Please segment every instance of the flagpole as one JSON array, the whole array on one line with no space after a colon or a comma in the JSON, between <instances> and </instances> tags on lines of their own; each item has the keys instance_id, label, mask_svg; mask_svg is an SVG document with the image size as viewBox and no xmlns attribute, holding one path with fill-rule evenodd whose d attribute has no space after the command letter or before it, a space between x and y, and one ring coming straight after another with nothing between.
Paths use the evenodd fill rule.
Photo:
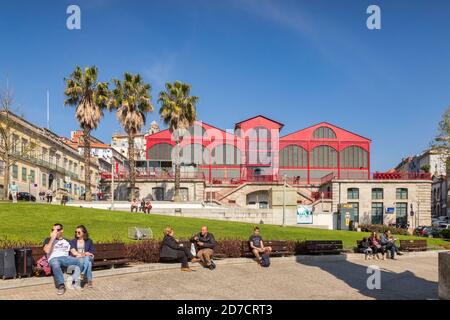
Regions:
<instances>
[{"instance_id":1,"label":"flagpole","mask_svg":"<svg viewBox=\"0 0 450 320\"><path fill-rule=\"evenodd\" d=\"M50 100L49 94L49 90L47 90L47 129L50 130L50 121L49 119L50 115L49 108L50 110L50 105L49 105L50 103L49 98Z\"/></svg>"}]
</instances>

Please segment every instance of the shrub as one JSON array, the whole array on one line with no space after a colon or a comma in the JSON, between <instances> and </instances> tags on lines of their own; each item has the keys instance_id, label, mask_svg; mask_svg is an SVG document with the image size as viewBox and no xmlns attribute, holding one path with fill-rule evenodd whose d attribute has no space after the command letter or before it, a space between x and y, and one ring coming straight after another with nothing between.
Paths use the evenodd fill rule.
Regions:
<instances>
[{"instance_id":1,"label":"shrub","mask_svg":"<svg viewBox=\"0 0 450 320\"><path fill-rule=\"evenodd\" d=\"M307 253L306 252L306 242L302 241L288 241L288 248L289 252L291 252L295 255L299 255Z\"/></svg>"},{"instance_id":2,"label":"shrub","mask_svg":"<svg viewBox=\"0 0 450 320\"><path fill-rule=\"evenodd\" d=\"M448 239L450 239L450 229L445 229L441 231L440 234L443 238Z\"/></svg>"},{"instance_id":3,"label":"shrub","mask_svg":"<svg viewBox=\"0 0 450 320\"><path fill-rule=\"evenodd\" d=\"M237 258L241 257L242 253L242 241L238 240L220 240L222 241L217 241L217 245L215 249L216 253L222 254L226 256L228 258Z\"/></svg>"},{"instance_id":4,"label":"shrub","mask_svg":"<svg viewBox=\"0 0 450 320\"><path fill-rule=\"evenodd\" d=\"M392 234L403 235L407 235L409 234L407 229L397 228L393 226L379 225L360 225L361 231L367 232L371 232L384 233L384 232L389 230Z\"/></svg>"},{"instance_id":5,"label":"shrub","mask_svg":"<svg viewBox=\"0 0 450 320\"><path fill-rule=\"evenodd\" d=\"M155 263L159 262L160 251L161 245L161 241L153 240L147 240L127 245L127 254L128 258L134 261L149 263ZM236 258L241 257L241 249L242 241L238 240L221 240L217 242L215 250L216 253L224 254L227 258ZM190 248L191 242L187 240L179 240L185 247Z\"/></svg>"},{"instance_id":6,"label":"shrub","mask_svg":"<svg viewBox=\"0 0 450 320\"><path fill-rule=\"evenodd\" d=\"M151 240L146 240L144 241L127 245L127 254L128 258L134 261L138 261L148 263L155 263L159 262L160 248L161 241Z\"/></svg>"},{"instance_id":7,"label":"shrub","mask_svg":"<svg viewBox=\"0 0 450 320\"><path fill-rule=\"evenodd\" d=\"M22 241L10 240L6 237L0 239L0 249L6 249L19 248L23 248L32 246L36 246L36 244L31 243L33 242Z\"/></svg>"}]
</instances>

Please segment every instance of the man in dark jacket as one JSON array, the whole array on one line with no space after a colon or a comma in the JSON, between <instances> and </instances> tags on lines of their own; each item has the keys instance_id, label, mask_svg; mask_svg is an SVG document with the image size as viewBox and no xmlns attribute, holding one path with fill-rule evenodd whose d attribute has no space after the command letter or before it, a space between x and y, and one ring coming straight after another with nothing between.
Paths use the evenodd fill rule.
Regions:
<instances>
[{"instance_id":1,"label":"man in dark jacket","mask_svg":"<svg viewBox=\"0 0 450 320\"><path fill-rule=\"evenodd\" d=\"M211 270L215 270L215 265L211 259L213 252L215 245L216 247L216 242L213 234L208 232L208 228L206 226L202 226L200 233L191 238L191 242L195 244L197 251L197 257L202 261L203 265Z\"/></svg>"},{"instance_id":2,"label":"man in dark jacket","mask_svg":"<svg viewBox=\"0 0 450 320\"><path fill-rule=\"evenodd\" d=\"M188 261L195 262L200 261L192 255L189 249L185 247L176 240L173 235L174 235L173 228L167 227L164 231L165 236L163 240L160 255L161 260L172 260L181 261L181 271L193 271L189 268Z\"/></svg>"}]
</instances>

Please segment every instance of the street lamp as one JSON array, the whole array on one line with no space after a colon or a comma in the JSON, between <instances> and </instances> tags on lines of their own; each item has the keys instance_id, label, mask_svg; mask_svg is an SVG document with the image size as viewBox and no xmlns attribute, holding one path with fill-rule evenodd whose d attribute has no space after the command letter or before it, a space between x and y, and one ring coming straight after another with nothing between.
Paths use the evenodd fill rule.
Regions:
<instances>
[{"instance_id":1,"label":"street lamp","mask_svg":"<svg viewBox=\"0 0 450 320\"><path fill-rule=\"evenodd\" d=\"M113 157L111 160L111 210L114 210L114 175L115 163Z\"/></svg>"},{"instance_id":2,"label":"street lamp","mask_svg":"<svg viewBox=\"0 0 450 320\"><path fill-rule=\"evenodd\" d=\"M286 190L287 174L283 174L283 218L282 225L285 226L285 220L286 202Z\"/></svg>"},{"instance_id":3,"label":"street lamp","mask_svg":"<svg viewBox=\"0 0 450 320\"><path fill-rule=\"evenodd\" d=\"M29 189L29 202L31 202L31 180L33 176L30 174L28 175Z\"/></svg>"},{"instance_id":4,"label":"street lamp","mask_svg":"<svg viewBox=\"0 0 450 320\"><path fill-rule=\"evenodd\" d=\"M417 221L416 226L418 227L420 223L420 203L421 203L419 199L417 202L417 213L416 218L417 216Z\"/></svg>"}]
</instances>

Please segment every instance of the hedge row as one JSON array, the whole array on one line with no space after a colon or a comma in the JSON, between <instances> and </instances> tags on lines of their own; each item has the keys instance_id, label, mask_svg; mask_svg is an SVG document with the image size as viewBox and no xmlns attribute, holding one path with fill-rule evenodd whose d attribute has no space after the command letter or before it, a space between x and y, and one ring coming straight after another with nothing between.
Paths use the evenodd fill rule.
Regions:
<instances>
[{"instance_id":1,"label":"hedge row","mask_svg":"<svg viewBox=\"0 0 450 320\"><path fill-rule=\"evenodd\" d=\"M146 240L141 242L127 245L127 250L128 256L131 260L149 263L155 263L159 261L159 257L161 242L156 240ZM238 258L242 256L242 247L243 241L239 240L222 240L217 242L217 245L215 249L215 253L223 255L228 258ZM288 251L294 254L300 254L304 253L306 248L304 242L288 241ZM190 246L190 242L186 241L181 242L186 246Z\"/></svg>"}]
</instances>

